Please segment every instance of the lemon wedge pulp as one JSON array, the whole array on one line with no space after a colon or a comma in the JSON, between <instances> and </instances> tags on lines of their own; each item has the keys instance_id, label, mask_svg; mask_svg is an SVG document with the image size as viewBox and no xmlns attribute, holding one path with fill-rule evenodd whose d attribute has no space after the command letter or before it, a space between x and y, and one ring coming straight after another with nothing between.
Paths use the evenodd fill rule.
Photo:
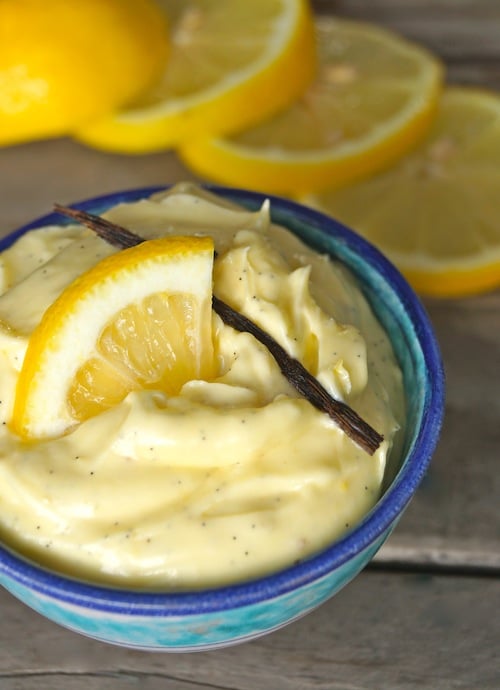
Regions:
<instances>
[{"instance_id":1,"label":"lemon wedge pulp","mask_svg":"<svg viewBox=\"0 0 500 690\"><path fill-rule=\"evenodd\" d=\"M31 336L17 384L12 421L13 431L26 438L44 438L62 434L76 424L120 402L130 391L142 388L157 388L174 395L186 381L196 378L209 378L213 375L214 361L211 332L211 316L213 241L207 237L170 237L148 241L105 258L70 284L47 310Z\"/></svg>"}]
</instances>

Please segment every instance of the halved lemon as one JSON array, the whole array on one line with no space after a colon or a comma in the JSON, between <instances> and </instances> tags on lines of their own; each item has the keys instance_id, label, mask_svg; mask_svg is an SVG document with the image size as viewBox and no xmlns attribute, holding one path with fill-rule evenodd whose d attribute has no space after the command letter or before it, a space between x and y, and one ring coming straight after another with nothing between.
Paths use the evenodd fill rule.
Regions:
<instances>
[{"instance_id":1,"label":"halved lemon","mask_svg":"<svg viewBox=\"0 0 500 690\"><path fill-rule=\"evenodd\" d=\"M440 297L458 297L482 292L500 285L500 94L464 87L449 87L443 94L437 118L425 140L413 151L388 170L371 178L347 187L306 197L306 202L334 216L361 233L388 255L420 293Z\"/></svg>"},{"instance_id":2,"label":"halved lemon","mask_svg":"<svg viewBox=\"0 0 500 690\"><path fill-rule=\"evenodd\" d=\"M231 132L257 122L292 101L313 78L315 67L314 32L311 13L307 0L164 0L160 3L164 8L172 27L171 38L172 49L162 82L124 110L95 122L77 132L77 138L95 147L122 152L145 152L168 148L190 137L204 133Z\"/></svg>"},{"instance_id":3,"label":"halved lemon","mask_svg":"<svg viewBox=\"0 0 500 690\"><path fill-rule=\"evenodd\" d=\"M161 76L169 51L169 35L166 19L154 0L53 0L42 2L38 0L0 0L0 145L7 145L38 138L63 135L91 120L102 117L112 110L123 106L139 95Z\"/></svg>"},{"instance_id":4,"label":"halved lemon","mask_svg":"<svg viewBox=\"0 0 500 690\"><path fill-rule=\"evenodd\" d=\"M209 237L169 237L148 241L105 258L70 284L44 314L40 323L31 335L17 385L12 421L13 430L26 438L44 438L62 434L76 424L120 402L132 389L157 388L174 395L186 381L197 378L209 378L213 375L214 359L211 332L211 314L213 242Z\"/></svg>"},{"instance_id":5,"label":"halved lemon","mask_svg":"<svg viewBox=\"0 0 500 690\"><path fill-rule=\"evenodd\" d=\"M224 183L278 193L301 193L344 183L380 169L409 149L428 128L434 114L442 81L441 63L426 50L376 26L328 17L318 17L316 24L319 71L316 79L292 106L259 125L230 137L200 137L191 139L181 145L180 154L185 163L199 174Z\"/></svg>"}]
</instances>

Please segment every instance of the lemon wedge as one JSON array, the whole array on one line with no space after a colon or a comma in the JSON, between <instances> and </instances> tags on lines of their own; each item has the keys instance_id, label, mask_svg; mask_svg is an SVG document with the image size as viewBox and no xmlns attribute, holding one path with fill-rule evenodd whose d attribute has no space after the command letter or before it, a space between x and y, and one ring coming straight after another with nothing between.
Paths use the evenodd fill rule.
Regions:
<instances>
[{"instance_id":1,"label":"lemon wedge","mask_svg":"<svg viewBox=\"0 0 500 690\"><path fill-rule=\"evenodd\" d=\"M229 137L198 137L182 143L179 156L198 174L223 183L278 193L302 193L336 185L361 177L383 167L409 149L428 128L435 112L442 81L441 63L426 50L403 39L393 33L373 25L327 17L317 17L316 26L319 69L316 79L293 105L262 123Z\"/></svg>"},{"instance_id":2,"label":"lemon wedge","mask_svg":"<svg viewBox=\"0 0 500 690\"><path fill-rule=\"evenodd\" d=\"M121 106L137 96L161 76L169 50L169 37L166 18L153 0L79 0L75 2L55 0L45 3L38 0L0 0L0 145L7 145L38 138L67 134L70 130Z\"/></svg>"},{"instance_id":3,"label":"lemon wedge","mask_svg":"<svg viewBox=\"0 0 500 690\"><path fill-rule=\"evenodd\" d=\"M304 198L306 202L334 216L361 233L388 255L421 294L438 297L456 297L476 294L500 286L500 94L467 87L448 87L443 94L437 118L425 140L414 150L389 169L371 178L338 190L324 192Z\"/></svg>"},{"instance_id":4,"label":"lemon wedge","mask_svg":"<svg viewBox=\"0 0 500 690\"><path fill-rule=\"evenodd\" d=\"M76 137L89 145L118 152L144 152L165 149L200 133L214 133L235 131L260 120L292 101L313 78L315 67L314 32L310 7L305 0L169 0L162 0L160 4L168 16L171 27L171 54L162 79L157 85L124 109L78 130Z\"/></svg>"},{"instance_id":5,"label":"lemon wedge","mask_svg":"<svg viewBox=\"0 0 500 690\"><path fill-rule=\"evenodd\" d=\"M130 391L145 388L159 389L175 395L186 381L198 378L209 378L213 375L214 360L211 330L213 240L207 237L169 237L149 241L106 257L71 283L47 310L31 336L17 384L12 420L13 431L26 438L45 438L62 434L75 425L120 402Z\"/></svg>"}]
</instances>

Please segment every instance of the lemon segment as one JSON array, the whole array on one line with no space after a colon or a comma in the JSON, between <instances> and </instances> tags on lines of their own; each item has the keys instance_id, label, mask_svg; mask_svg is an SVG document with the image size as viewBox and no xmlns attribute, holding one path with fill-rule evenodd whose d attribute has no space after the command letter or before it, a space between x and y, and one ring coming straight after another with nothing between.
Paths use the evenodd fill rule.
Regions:
<instances>
[{"instance_id":1,"label":"lemon segment","mask_svg":"<svg viewBox=\"0 0 500 690\"><path fill-rule=\"evenodd\" d=\"M313 78L316 65L312 15L307 0L211 0L188 2L184 0L161 1L171 25L171 54L161 81L127 108L78 130L75 136L89 145L119 152L137 153L168 148L191 137L207 133L232 132L259 121L292 101Z\"/></svg>"},{"instance_id":2,"label":"lemon segment","mask_svg":"<svg viewBox=\"0 0 500 690\"><path fill-rule=\"evenodd\" d=\"M342 184L380 169L404 153L426 132L434 116L443 76L442 64L425 49L411 43L384 29L362 23L319 16L316 21L317 46L319 67L316 79L292 105L266 121L233 136L198 137L181 144L180 155L184 162L197 173L223 183L283 194L302 193Z\"/></svg>"},{"instance_id":3,"label":"lemon segment","mask_svg":"<svg viewBox=\"0 0 500 690\"><path fill-rule=\"evenodd\" d=\"M137 96L160 76L169 52L169 39L166 18L153 0L81 0L74 2L59 0L43 3L38 0L2 0L0 10L0 145L12 144L32 139L67 134L70 130L121 106Z\"/></svg>"},{"instance_id":4,"label":"lemon segment","mask_svg":"<svg viewBox=\"0 0 500 690\"><path fill-rule=\"evenodd\" d=\"M370 178L343 188L306 196L301 200L337 218L362 234L381 249L403 272L419 293L437 297L456 297L470 295L500 286L500 132L500 95L468 87L448 87L443 94L436 119L424 141L392 167Z\"/></svg>"},{"instance_id":5,"label":"lemon segment","mask_svg":"<svg viewBox=\"0 0 500 690\"><path fill-rule=\"evenodd\" d=\"M210 379L214 373L214 359L211 331L211 309L213 254L213 240L207 237L170 237L148 241L105 258L70 284L47 310L30 338L17 386L12 419L13 431L26 438L44 438L62 434L76 424L120 402L130 391L143 388L158 389L175 396L185 382L198 378Z\"/></svg>"}]
</instances>

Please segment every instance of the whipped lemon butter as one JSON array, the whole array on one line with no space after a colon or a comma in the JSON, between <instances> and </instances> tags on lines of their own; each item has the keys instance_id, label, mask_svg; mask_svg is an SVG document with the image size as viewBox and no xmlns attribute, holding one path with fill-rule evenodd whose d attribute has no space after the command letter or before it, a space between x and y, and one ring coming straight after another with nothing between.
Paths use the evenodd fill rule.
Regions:
<instances>
[{"instance_id":1,"label":"whipped lemon butter","mask_svg":"<svg viewBox=\"0 0 500 690\"><path fill-rule=\"evenodd\" d=\"M38 561L78 577L130 586L177 589L218 585L264 574L307 557L356 524L378 499L389 453L398 453L405 413L401 374L388 339L351 275L343 266L311 251L288 231L271 223L269 203L256 212L247 211L192 185L184 184L139 202L119 204L104 215L147 239L165 235L210 235L215 241L214 294L261 326L294 357L300 360L333 396L348 403L385 438L373 457L361 449L325 414L316 409L291 386L268 351L250 334L235 331L213 313L213 342L218 370L212 380L189 380L175 397L158 390L135 390L116 406L74 427L58 438L25 441L14 434L10 426L17 381L29 339L46 309L77 276L117 250L79 225L53 226L28 232L0 256L0 535L5 542Z\"/></svg>"}]
</instances>

